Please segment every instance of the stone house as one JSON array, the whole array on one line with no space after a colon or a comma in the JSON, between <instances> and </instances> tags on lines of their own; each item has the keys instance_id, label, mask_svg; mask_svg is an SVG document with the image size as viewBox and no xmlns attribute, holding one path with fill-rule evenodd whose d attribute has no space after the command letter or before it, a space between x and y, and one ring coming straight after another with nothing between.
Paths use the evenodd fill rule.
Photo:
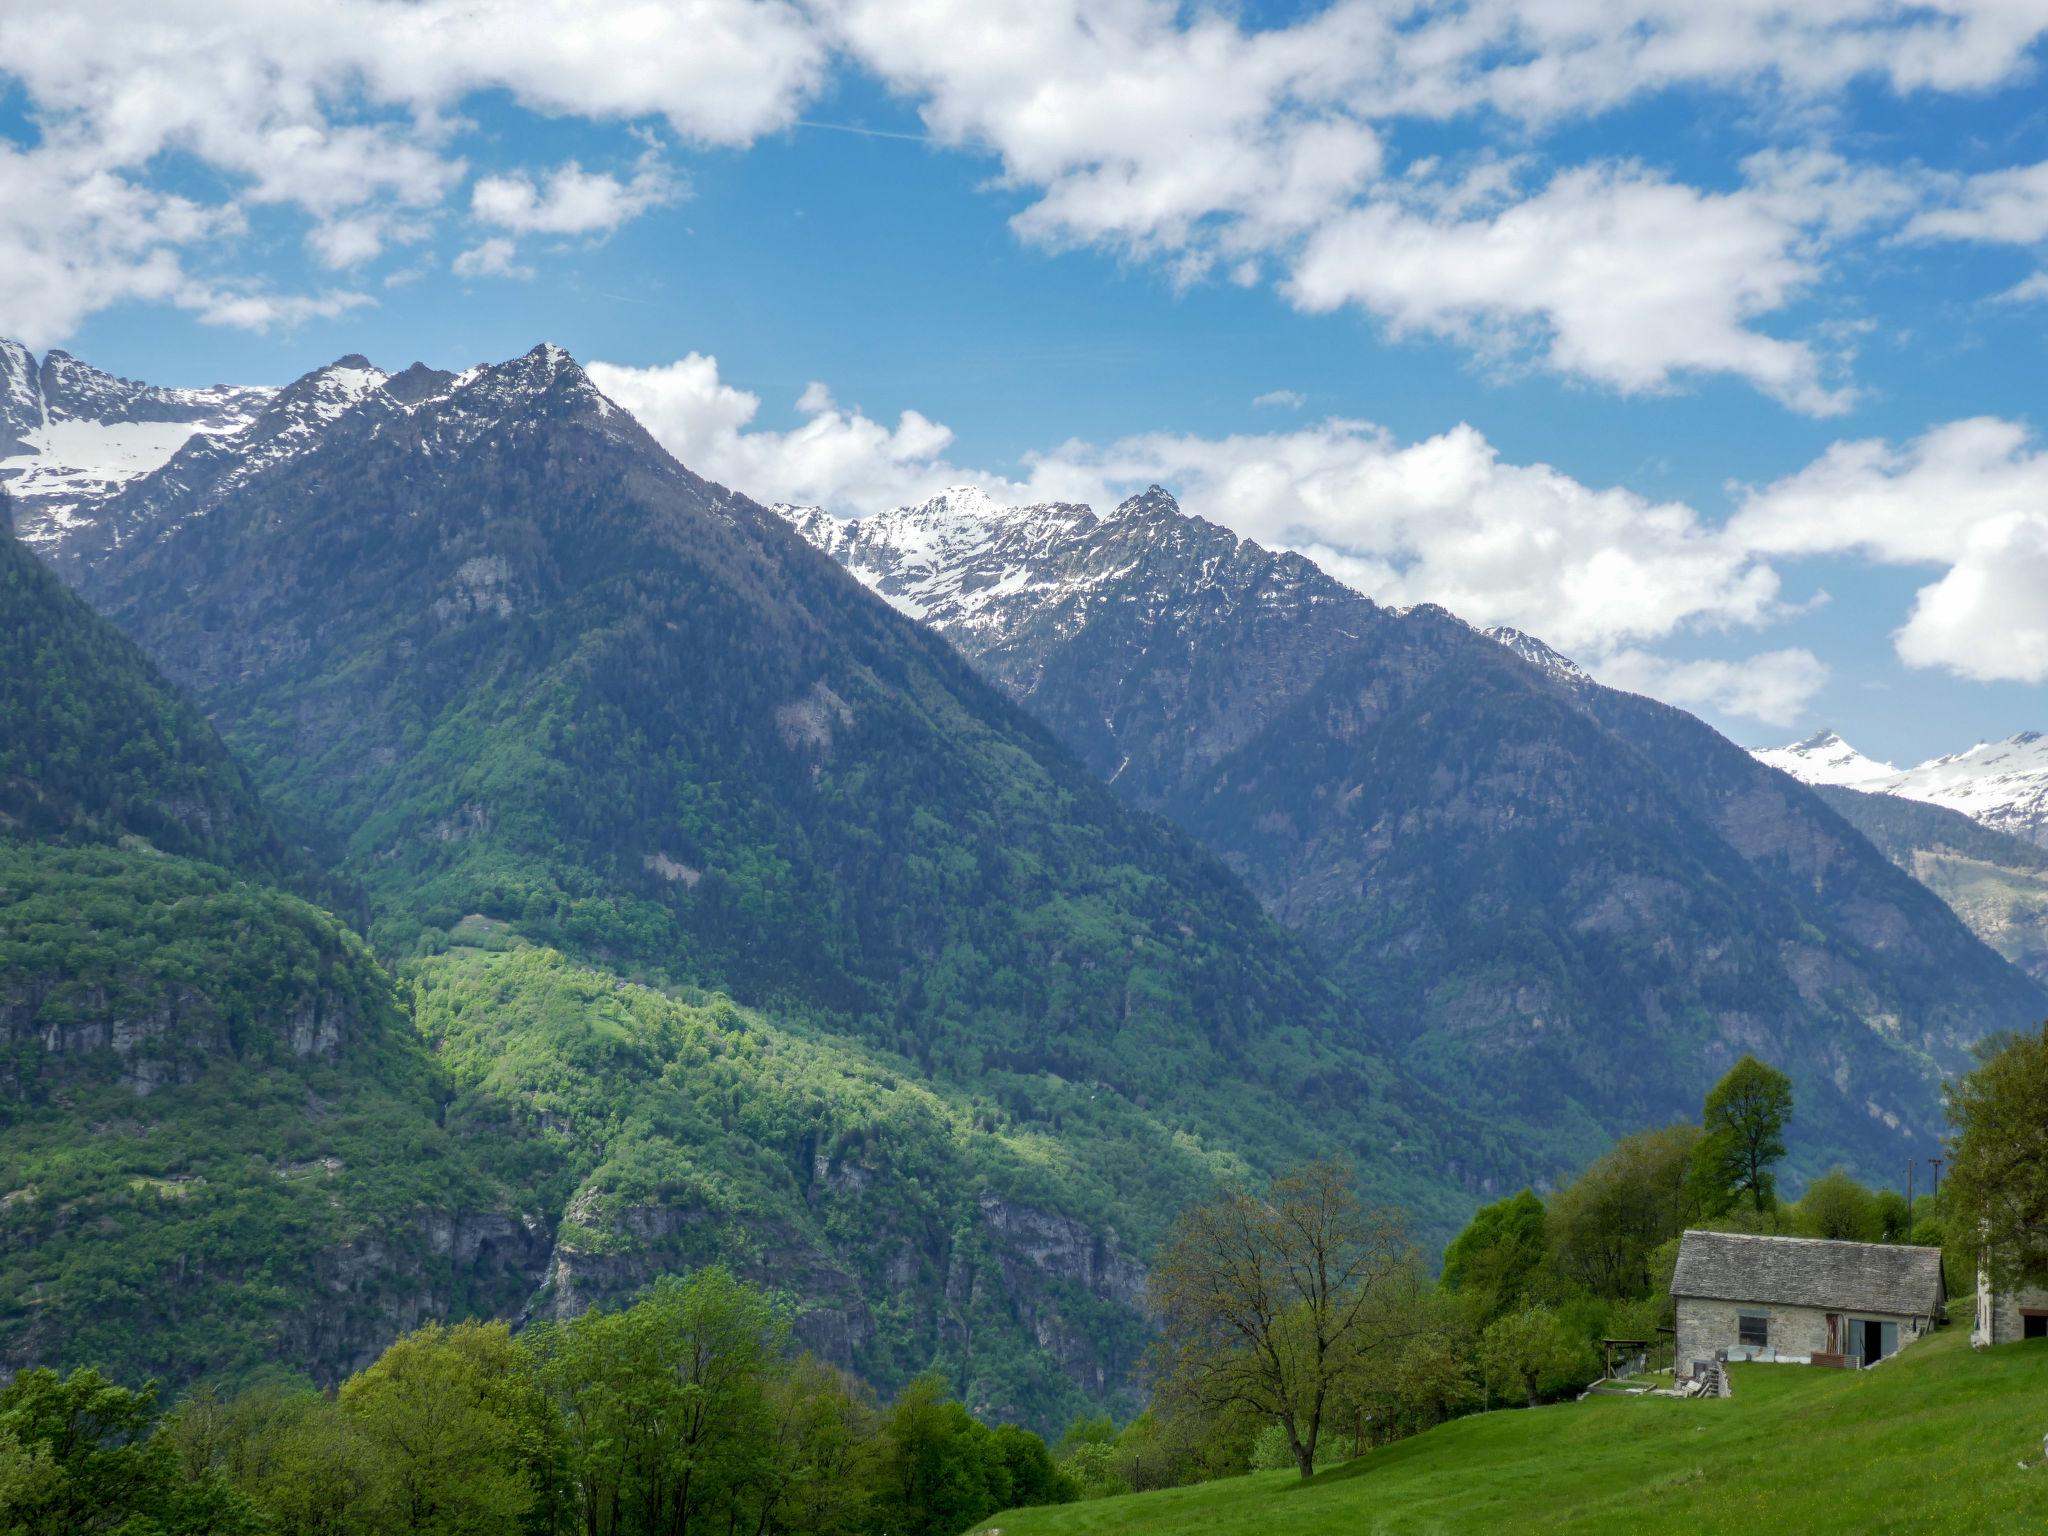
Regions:
<instances>
[{"instance_id":1,"label":"stone house","mask_svg":"<svg viewBox=\"0 0 2048 1536\"><path fill-rule=\"evenodd\" d=\"M1931 1329L1944 1316L1947 1298L1939 1248L1687 1230L1683 1234L1672 1289L1675 1311L1675 1367L1680 1377L1689 1377L1704 1363L1719 1359L1867 1366L1893 1354Z\"/></svg>"},{"instance_id":2,"label":"stone house","mask_svg":"<svg viewBox=\"0 0 2048 1536\"><path fill-rule=\"evenodd\" d=\"M1971 1336L1972 1346L1978 1348L2036 1338L2048 1338L2048 1289L2030 1286L1994 1287L1986 1264L1980 1261L1977 1274L1975 1318Z\"/></svg>"}]
</instances>

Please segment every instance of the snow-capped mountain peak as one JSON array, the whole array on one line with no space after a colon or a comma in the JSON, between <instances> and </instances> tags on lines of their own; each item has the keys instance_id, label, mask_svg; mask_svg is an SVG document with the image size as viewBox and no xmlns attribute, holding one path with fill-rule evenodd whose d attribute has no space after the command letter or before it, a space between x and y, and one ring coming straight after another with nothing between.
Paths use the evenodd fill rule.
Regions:
<instances>
[{"instance_id":1,"label":"snow-capped mountain peak","mask_svg":"<svg viewBox=\"0 0 2048 1536\"><path fill-rule=\"evenodd\" d=\"M1755 757L1808 783L1834 785L1936 804L1965 814L1985 825L2048 846L2048 736L2030 730L1998 742L1981 742L1962 752L1940 756L1905 770L1863 755L1834 731L1825 731L1787 747L1756 750Z\"/></svg>"},{"instance_id":2,"label":"snow-capped mountain peak","mask_svg":"<svg viewBox=\"0 0 2048 1536\"><path fill-rule=\"evenodd\" d=\"M1899 771L1894 765L1864 755L1832 729L1824 729L1804 740L1784 747L1754 750L1754 757L1807 783L1862 788L1897 776Z\"/></svg>"}]
</instances>

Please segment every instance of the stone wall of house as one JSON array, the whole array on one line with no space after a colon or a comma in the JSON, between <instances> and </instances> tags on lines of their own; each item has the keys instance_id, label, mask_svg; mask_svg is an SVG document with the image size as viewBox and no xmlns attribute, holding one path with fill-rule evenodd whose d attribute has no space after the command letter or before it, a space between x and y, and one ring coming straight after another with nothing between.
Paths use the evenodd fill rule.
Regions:
<instances>
[{"instance_id":1,"label":"stone wall of house","mask_svg":"<svg viewBox=\"0 0 2048 1536\"><path fill-rule=\"evenodd\" d=\"M2004 1344L2019 1341L2023 1336L2023 1310L2048 1310L2048 1288L2022 1286L1993 1288L1980 1270L1978 1297L1977 1322L1972 1335L1972 1344Z\"/></svg>"},{"instance_id":2,"label":"stone wall of house","mask_svg":"<svg viewBox=\"0 0 2048 1536\"><path fill-rule=\"evenodd\" d=\"M1763 1314L1769 1318L1768 1347L1755 1353L1755 1358L1802 1360L1829 1349L1826 1309L1763 1303L1739 1303L1681 1296L1675 1300L1675 1367L1681 1375L1689 1375L1694 1361L1713 1359L1723 1350L1736 1359L1751 1357L1740 1343L1739 1319L1742 1314ZM1898 1348L1903 1349L1930 1326L1927 1320L1874 1312L1843 1312L1834 1314L1843 1321L1838 1325L1836 1351L1848 1353L1848 1320L1873 1318L1898 1324Z\"/></svg>"}]
</instances>

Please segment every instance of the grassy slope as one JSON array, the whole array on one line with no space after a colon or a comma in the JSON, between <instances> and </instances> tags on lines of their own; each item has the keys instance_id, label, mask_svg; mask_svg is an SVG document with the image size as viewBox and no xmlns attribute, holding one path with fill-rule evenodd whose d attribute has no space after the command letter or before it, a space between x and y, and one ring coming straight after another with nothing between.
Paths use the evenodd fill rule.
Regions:
<instances>
[{"instance_id":1,"label":"grassy slope","mask_svg":"<svg viewBox=\"0 0 2048 1536\"><path fill-rule=\"evenodd\" d=\"M2038 1455L2048 1423L2048 1345L2033 1342L1973 1355L1964 1329L1953 1327L1873 1372L1849 1373L1770 1365L1736 1365L1730 1401L1613 1398L1464 1418L1301 1484L1291 1473L1263 1474L1198 1487L997 1516L984 1527L1011 1536L1164 1536L1297 1536L1518 1531L1743 1533L2032 1532L2048 1528L2048 1468L2019 1471L2020 1459Z\"/></svg>"}]
</instances>

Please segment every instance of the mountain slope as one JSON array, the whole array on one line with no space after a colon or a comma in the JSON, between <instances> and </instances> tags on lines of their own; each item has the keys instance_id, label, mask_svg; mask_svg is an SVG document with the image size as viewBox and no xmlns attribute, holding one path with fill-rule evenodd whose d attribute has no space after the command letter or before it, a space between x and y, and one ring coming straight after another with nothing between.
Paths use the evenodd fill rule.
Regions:
<instances>
[{"instance_id":1,"label":"mountain slope","mask_svg":"<svg viewBox=\"0 0 2048 1536\"><path fill-rule=\"evenodd\" d=\"M361 1366L398 1330L442 1309L498 1311L519 1301L545 1252L438 1121L440 1077L409 1024L390 979L334 917L266 883L286 866L263 808L209 726L134 649L0 530L0 1098L0 1367L95 1362L135 1376L241 1375L282 1359L329 1379Z\"/></svg>"},{"instance_id":2,"label":"mountain slope","mask_svg":"<svg viewBox=\"0 0 2048 1536\"><path fill-rule=\"evenodd\" d=\"M1215 859L1169 825L1125 807L936 637L889 610L762 508L678 466L553 347L462 375L397 374L318 426L301 451L199 477L170 464L108 506L135 534L85 577L88 590L203 702L262 785L296 824L325 826L344 874L366 887L378 949L430 958L479 928L557 949L596 976L726 989L791 1032L831 1040L929 1088L981 1134L1069 1149L1075 1171L1030 1185L903 1152L892 1189L930 1183L934 1205L910 1268L868 1266L850 1215L795 1269L825 1288L810 1302L840 1312L849 1282L874 1314L900 1318L852 1358L885 1379L985 1306L1011 1319L977 1348L989 1401L1020 1402L1033 1372L1086 1382L1134 1326L1132 1263L1191 1189L1217 1176L1334 1151L1358 1156L1381 1195L1411 1205L1431 1233L1458 1219L1475 1191L1539 1172L1503 1128L1476 1122L1390 1064L1379 1033ZM615 1199L591 1147L551 1152L549 1220L592 1229L569 1248L641 1253L637 1265L587 1265L582 1299L619 1294L663 1254L724 1251L715 1180L694 1176L686 1136ZM551 1067L503 1089L498 1125L559 1134L543 1084L575 1070L549 1047ZM812 1151L785 1140L736 1145L809 1189ZM505 997L505 1030L525 1038L548 1010ZM978 1272L952 1264L967 1239L999 1254ZM811 1239L781 1186L768 1205ZM983 1176L996 1208L969 1195Z\"/></svg>"},{"instance_id":3,"label":"mountain slope","mask_svg":"<svg viewBox=\"0 0 2048 1536\"><path fill-rule=\"evenodd\" d=\"M199 857L245 871L278 871L282 858L276 832L252 785L203 716L150 668L134 644L80 603L43 564L0 526L0 833L38 840L103 843L138 837L165 852Z\"/></svg>"},{"instance_id":4,"label":"mountain slope","mask_svg":"<svg viewBox=\"0 0 2048 1536\"><path fill-rule=\"evenodd\" d=\"M1826 731L1787 747L1756 750L1755 757L1807 783L1845 787L1933 805L1963 814L1987 827L2048 847L2048 735L2026 731L2000 742L1981 742L1963 752L1938 757L1905 770L1865 757L1833 731Z\"/></svg>"},{"instance_id":5,"label":"mountain slope","mask_svg":"<svg viewBox=\"0 0 2048 1536\"><path fill-rule=\"evenodd\" d=\"M1082 507L997 508L970 491L856 523L785 507L794 525L895 605L930 622L1133 803L1163 812L1217 850L1403 1040L1410 1063L1549 1141L1560 1163L1646 1121L1694 1111L1701 1091L1742 1050L1778 1059L1798 1080L1804 1160L1815 1170L1836 1155L1887 1169L1900 1134L1924 1145L1939 1132L1938 1077L1976 1036L2041 1010L2043 993L1975 942L1931 895L1895 870L1824 806L1681 712L1601 688L1526 635L1484 636L1439 610L1385 611L1296 555L1274 555L1179 510L1158 487L1101 517Z\"/></svg>"},{"instance_id":6,"label":"mountain slope","mask_svg":"<svg viewBox=\"0 0 2048 1536\"><path fill-rule=\"evenodd\" d=\"M2038 980L2048 983L2048 851L2020 838L1992 829L1954 810L1893 795L1822 785L1816 792L1895 863L1938 894L1979 938Z\"/></svg>"}]
</instances>

